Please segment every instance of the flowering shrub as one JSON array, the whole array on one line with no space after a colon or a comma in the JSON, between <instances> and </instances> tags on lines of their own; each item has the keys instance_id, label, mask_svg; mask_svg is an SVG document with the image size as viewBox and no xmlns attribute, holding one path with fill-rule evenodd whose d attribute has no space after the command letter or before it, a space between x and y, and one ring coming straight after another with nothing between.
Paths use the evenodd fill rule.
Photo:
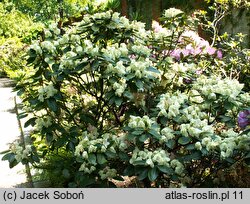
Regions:
<instances>
[{"instance_id":1,"label":"flowering shrub","mask_svg":"<svg viewBox=\"0 0 250 204\"><path fill-rule=\"evenodd\" d=\"M111 11L89 15L85 15L83 21L70 28L65 29L63 33L53 24L45 32L45 40L34 43L30 48L28 62L34 68L31 76L18 86L20 94L26 106L26 112L33 116L24 124L35 126L35 133L33 137L35 149L30 148L20 151L12 151L5 155L4 159L8 159L11 163L23 162L29 153L29 161L40 168L46 166L52 154L59 159L50 167L65 178L61 185L73 187L102 186L113 186L112 181L122 179L126 176L134 176L141 181L143 187L188 186L198 186L216 178L216 172L225 167L236 159L249 157L249 132L241 130L248 120L245 109L250 107L249 92L243 92L244 85L233 79L214 73L208 74L204 71L200 61L176 61L168 50L173 51L175 47L182 46L182 42L178 41L183 29L187 27L185 14L179 10L173 9L165 12L165 31L161 36L154 32L146 31L142 23L129 20ZM174 25L170 26L171 20ZM237 120L239 115L239 125Z\"/></svg>"},{"instance_id":2,"label":"flowering shrub","mask_svg":"<svg viewBox=\"0 0 250 204\"><path fill-rule=\"evenodd\" d=\"M178 61L182 58L190 57L190 55L196 57L194 56L205 55L214 55L216 54L218 58L222 59L222 52L219 50L217 50L209 45L209 42L200 37L195 31L189 30L187 31L183 31L183 33L179 36L178 40L179 46L181 45L184 47L177 48L173 50L170 51L170 56L171 56ZM162 27L158 22L154 21L153 24L153 28L156 35L157 36L163 35L169 32L170 33L167 29Z\"/></svg>"}]
</instances>

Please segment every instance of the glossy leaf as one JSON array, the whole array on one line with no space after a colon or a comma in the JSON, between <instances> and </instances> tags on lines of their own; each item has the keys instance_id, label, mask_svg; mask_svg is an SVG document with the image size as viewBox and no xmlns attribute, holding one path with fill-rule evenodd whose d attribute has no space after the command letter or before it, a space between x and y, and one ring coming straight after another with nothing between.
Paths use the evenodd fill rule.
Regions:
<instances>
[{"instance_id":1,"label":"glossy leaf","mask_svg":"<svg viewBox=\"0 0 250 204\"><path fill-rule=\"evenodd\" d=\"M149 138L147 134L144 134L140 136L139 139L140 142L144 142Z\"/></svg>"},{"instance_id":2,"label":"glossy leaf","mask_svg":"<svg viewBox=\"0 0 250 204\"><path fill-rule=\"evenodd\" d=\"M154 138L159 139L161 138L161 136L158 132L153 129L152 129L148 131Z\"/></svg>"},{"instance_id":3,"label":"glossy leaf","mask_svg":"<svg viewBox=\"0 0 250 204\"><path fill-rule=\"evenodd\" d=\"M25 128L29 126L29 125L34 126L36 123L35 124L36 118L30 118L29 120L25 122L24 126Z\"/></svg>"},{"instance_id":4,"label":"glossy leaf","mask_svg":"<svg viewBox=\"0 0 250 204\"><path fill-rule=\"evenodd\" d=\"M96 163L96 155L92 153L88 155L88 159L91 164L95 165Z\"/></svg>"},{"instance_id":5,"label":"glossy leaf","mask_svg":"<svg viewBox=\"0 0 250 204\"><path fill-rule=\"evenodd\" d=\"M50 110L54 111L52 112L57 112L58 108L56 101L54 98L48 98L50 99L46 100L48 106Z\"/></svg>"},{"instance_id":6,"label":"glossy leaf","mask_svg":"<svg viewBox=\"0 0 250 204\"><path fill-rule=\"evenodd\" d=\"M145 179L148 175L148 169L147 168L142 171L141 172L138 176L138 179L141 180Z\"/></svg>"},{"instance_id":7,"label":"glossy leaf","mask_svg":"<svg viewBox=\"0 0 250 204\"><path fill-rule=\"evenodd\" d=\"M148 171L148 176L149 180L153 182L154 181L155 181L158 176L159 173L156 167L152 168Z\"/></svg>"},{"instance_id":8,"label":"glossy leaf","mask_svg":"<svg viewBox=\"0 0 250 204\"><path fill-rule=\"evenodd\" d=\"M162 172L168 174L166 175L171 175L175 172L174 171L171 167L163 166L157 166L158 169Z\"/></svg>"},{"instance_id":9,"label":"glossy leaf","mask_svg":"<svg viewBox=\"0 0 250 204\"><path fill-rule=\"evenodd\" d=\"M191 140L191 138L187 137L181 137L178 139L178 143L182 145L184 145L188 144Z\"/></svg>"},{"instance_id":10,"label":"glossy leaf","mask_svg":"<svg viewBox=\"0 0 250 204\"><path fill-rule=\"evenodd\" d=\"M176 144L174 139L171 139L166 142L166 146L171 149L173 149L175 147L175 143Z\"/></svg>"},{"instance_id":11,"label":"glossy leaf","mask_svg":"<svg viewBox=\"0 0 250 204\"><path fill-rule=\"evenodd\" d=\"M107 161L104 155L102 154L97 154L97 163L103 165L101 164L105 164Z\"/></svg>"}]
</instances>

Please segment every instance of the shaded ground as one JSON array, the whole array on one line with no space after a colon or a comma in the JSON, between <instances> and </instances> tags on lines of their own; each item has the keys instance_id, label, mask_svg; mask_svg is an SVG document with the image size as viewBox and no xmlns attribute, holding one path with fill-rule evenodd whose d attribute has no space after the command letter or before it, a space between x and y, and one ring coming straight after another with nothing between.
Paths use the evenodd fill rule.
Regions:
<instances>
[{"instance_id":1,"label":"shaded ground","mask_svg":"<svg viewBox=\"0 0 250 204\"><path fill-rule=\"evenodd\" d=\"M15 94L12 88L12 82L8 79L0 78L0 152L7 150L10 146L8 144L12 142L19 137L20 133L14 109L14 98ZM0 155L0 188L7 188L17 186L18 184L26 182L26 176L24 172L24 165L19 165L11 169L10 169L7 161L1 161L3 155Z\"/></svg>"}]
</instances>

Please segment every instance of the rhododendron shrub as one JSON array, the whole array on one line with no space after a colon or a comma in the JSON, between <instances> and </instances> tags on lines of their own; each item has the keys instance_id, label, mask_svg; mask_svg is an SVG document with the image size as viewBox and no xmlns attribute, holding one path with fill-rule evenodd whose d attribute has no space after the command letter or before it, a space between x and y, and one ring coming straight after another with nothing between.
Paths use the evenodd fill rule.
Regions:
<instances>
[{"instance_id":1,"label":"rhododendron shrub","mask_svg":"<svg viewBox=\"0 0 250 204\"><path fill-rule=\"evenodd\" d=\"M22 98L26 106L25 110L31 117L25 124L34 126L33 144L24 150L19 148L5 155L5 159L15 163L31 163L37 168L44 168L44 173L50 169L46 165L52 157L57 157L50 167L63 177L62 186L81 187L113 186L117 181L126 178L125 176L134 177L139 181L141 187L194 186L201 186L208 181L215 179L217 171L226 167L236 159L243 159L249 156L249 132L245 130L247 118L245 109L250 107L250 97L249 92L243 92L244 85L236 80L217 74L203 72L201 61L197 60L179 61L169 53L183 43L179 41L184 28L188 27L183 11L171 9L164 13L165 25L164 37L155 32L146 31L142 23L129 20L112 11L91 15L86 15L83 21L61 31L53 25L47 30L45 39L34 43L30 48L28 61L34 69L31 77L18 86ZM214 48L212 55L218 51Z\"/></svg>"}]
</instances>

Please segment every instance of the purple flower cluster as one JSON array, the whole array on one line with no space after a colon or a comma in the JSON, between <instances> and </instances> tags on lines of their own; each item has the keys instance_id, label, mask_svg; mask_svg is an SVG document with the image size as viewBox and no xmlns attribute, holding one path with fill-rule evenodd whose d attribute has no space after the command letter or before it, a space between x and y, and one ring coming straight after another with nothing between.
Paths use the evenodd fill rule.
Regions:
<instances>
[{"instance_id":1,"label":"purple flower cluster","mask_svg":"<svg viewBox=\"0 0 250 204\"><path fill-rule=\"evenodd\" d=\"M181 45L187 45L183 48L178 48L171 51L170 54L172 57L179 61L181 57L182 56L186 57L191 55L194 56L198 55L203 54L213 55L220 59L222 58L222 54L221 50L218 50L210 45L209 42L200 37L196 32L189 30L183 33L180 37L178 41ZM162 27L157 21L153 21L152 27L155 33L166 33L167 29ZM166 51L164 52L163 50L163 54L164 54L168 53ZM190 42L187 44L185 43Z\"/></svg>"},{"instance_id":2,"label":"purple flower cluster","mask_svg":"<svg viewBox=\"0 0 250 204\"><path fill-rule=\"evenodd\" d=\"M250 126L250 110L246 110L242 111L239 113L238 120L239 127L243 129L247 127L249 124Z\"/></svg>"},{"instance_id":3,"label":"purple flower cluster","mask_svg":"<svg viewBox=\"0 0 250 204\"><path fill-rule=\"evenodd\" d=\"M180 38L179 42L183 44L185 44L185 39L189 39L192 43L187 44L185 47L186 48L178 48L174 50L171 52L171 56L177 60L180 60L181 56L185 56L184 57L192 55L194 56L202 54L214 55L218 58L221 59L222 57L222 52L213 47L210 46L208 41L205 40L199 36L196 32L192 31L185 31Z\"/></svg>"}]
</instances>

